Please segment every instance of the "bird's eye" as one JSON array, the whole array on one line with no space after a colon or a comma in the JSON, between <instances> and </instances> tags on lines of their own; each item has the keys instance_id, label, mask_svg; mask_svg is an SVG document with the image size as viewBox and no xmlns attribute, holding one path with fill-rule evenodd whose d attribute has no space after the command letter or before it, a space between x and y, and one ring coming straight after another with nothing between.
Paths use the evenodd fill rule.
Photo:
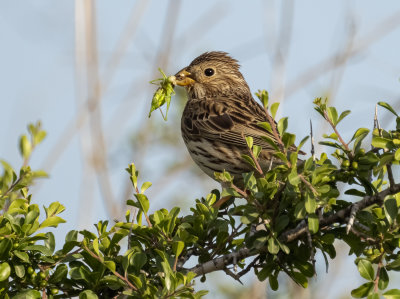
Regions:
<instances>
[{"instance_id":1,"label":"bird's eye","mask_svg":"<svg viewBox=\"0 0 400 299\"><path fill-rule=\"evenodd\" d=\"M208 69L205 69L204 73L206 76L210 76L214 75L214 69L210 68L206 68Z\"/></svg>"}]
</instances>

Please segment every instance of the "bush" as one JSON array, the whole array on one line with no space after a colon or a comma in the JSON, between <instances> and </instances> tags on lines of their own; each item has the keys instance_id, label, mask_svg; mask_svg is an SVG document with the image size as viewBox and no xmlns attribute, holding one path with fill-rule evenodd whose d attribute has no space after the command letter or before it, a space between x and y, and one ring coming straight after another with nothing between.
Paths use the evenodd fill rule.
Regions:
<instances>
[{"instance_id":1,"label":"bush","mask_svg":"<svg viewBox=\"0 0 400 299\"><path fill-rule=\"evenodd\" d=\"M345 142L336 127L349 111L339 114L334 107L329 107L320 98L315 101L317 111L330 125L333 131L321 144L335 148L330 159L326 153L298 162L299 151L307 138L302 139L295 152L288 151L295 143L295 136L287 131L288 118L282 118L275 124L272 120L278 107L275 103L268 108L268 94L264 91L257 94L265 106L270 121L259 124L279 140L278 144L265 137L275 149L275 158L281 163L264 174L258 165L257 157L261 149L248 137L249 154L242 157L254 167L254 172L243 174L243 188L234 185L228 172L216 174L216 178L227 186L222 192L214 190L204 198L197 200L188 215L181 215L178 207L161 209L149 215L149 201L144 192L152 185L148 182L139 184L139 172L132 163L127 169L135 191L135 200L128 200L127 204L136 208L137 214L126 212L125 221L110 225L108 221L100 221L95 225L96 232L71 230L57 251L53 232L41 232L42 228L56 227L65 221L58 215L65 209L61 203L55 202L45 209L46 218L39 222L40 210L29 192L29 186L38 178L46 175L41 171L34 171L27 166L32 151L46 136L39 124L28 126L30 137L21 136L20 149L24 162L18 174L10 165L2 161L4 172L0 178L0 292L2 298L67 298L75 296L82 298L172 298L176 297L199 298L208 292L193 290L194 277L200 276L203 282L209 272L222 271L237 280L250 271L254 271L260 280L268 280L273 291L278 289L278 276L282 271L301 286L307 287L309 279L315 275L315 253L319 249L328 264L328 257L335 259L334 240L342 240L349 245L359 272L366 282L352 291L352 297L378 298L382 292L385 298L398 298L400 289L386 290L389 280L388 272L400 270L399 244L400 240L399 227L400 184L394 181L392 168L400 162L400 118L388 103L378 103L396 116L396 129L386 131L377 126L372 133L371 151L364 140L371 132L365 128L357 129L349 142ZM226 202L219 209L213 205L222 199ZM186 266L189 259L196 262L195 267Z\"/></svg>"}]
</instances>

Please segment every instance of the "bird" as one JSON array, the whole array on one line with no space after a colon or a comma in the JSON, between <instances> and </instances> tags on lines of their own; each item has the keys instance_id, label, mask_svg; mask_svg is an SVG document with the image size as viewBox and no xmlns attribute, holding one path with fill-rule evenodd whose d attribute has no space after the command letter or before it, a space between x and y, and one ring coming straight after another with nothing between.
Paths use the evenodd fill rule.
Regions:
<instances>
[{"instance_id":1,"label":"bird","mask_svg":"<svg viewBox=\"0 0 400 299\"><path fill-rule=\"evenodd\" d=\"M268 135L272 140L276 140L273 134L260 127L259 123L268 121L264 107L254 100L251 91L240 70L240 66L237 60L231 57L228 53L220 51L211 51L202 54L196 58L186 67L180 70L175 76L175 84L184 87L187 92L187 101L181 117L181 131L183 139L191 157L203 172L215 180L215 172L228 171L233 177L233 182L240 186L243 182L242 174L255 170L241 156L250 153L245 137L253 137L253 143L262 148L258 158L259 165L264 172L270 169L274 151L273 147L261 137Z\"/></svg>"}]
</instances>

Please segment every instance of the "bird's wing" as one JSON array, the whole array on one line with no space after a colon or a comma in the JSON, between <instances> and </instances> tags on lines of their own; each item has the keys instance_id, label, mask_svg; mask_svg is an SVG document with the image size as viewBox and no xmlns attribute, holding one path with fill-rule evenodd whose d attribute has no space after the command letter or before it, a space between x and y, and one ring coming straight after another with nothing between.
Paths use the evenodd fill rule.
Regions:
<instances>
[{"instance_id":1,"label":"bird's wing","mask_svg":"<svg viewBox=\"0 0 400 299\"><path fill-rule=\"evenodd\" d=\"M186 133L213 140L218 140L226 144L230 144L242 147L247 147L244 137L253 136L253 143L260 146L264 149L271 148L270 144L261 138L261 136L267 136L275 140L273 135L260 127L258 123L267 121L264 109L251 98L244 101L243 99L232 97L225 97L221 96L215 99L190 100L187 104L185 114L184 112L182 120Z\"/></svg>"}]
</instances>

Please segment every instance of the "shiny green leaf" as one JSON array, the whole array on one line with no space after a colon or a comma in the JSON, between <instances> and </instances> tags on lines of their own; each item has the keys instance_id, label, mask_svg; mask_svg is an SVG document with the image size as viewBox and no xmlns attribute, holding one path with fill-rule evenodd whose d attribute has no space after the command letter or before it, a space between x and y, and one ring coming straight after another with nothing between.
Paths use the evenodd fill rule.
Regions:
<instances>
[{"instance_id":1,"label":"shiny green leaf","mask_svg":"<svg viewBox=\"0 0 400 299\"><path fill-rule=\"evenodd\" d=\"M374 271L371 262L365 259L362 259L358 262L357 267L359 272L362 277L368 280L373 281L374 279Z\"/></svg>"},{"instance_id":2,"label":"shiny green leaf","mask_svg":"<svg viewBox=\"0 0 400 299\"><path fill-rule=\"evenodd\" d=\"M316 214L309 214L308 217L308 227L311 233L313 234L317 232L318 232L319 228L319 222L318 218Z\"/></svg>"},{"instance_id":3,"label":"shiny green leaf","mask_svg":"<svg viewBox=\"0 0 400 299\"><path fill-rule=\"evenodd\" d=\"M351 295L355 298L362 298L367 296L373 290L374 286L373 282L367 282L369 283L365 283L359 287L351 291Z\"/></svg>"},{"instance_id":4,"label":"shiny green leaf","mask_svg":"<svg viewBox=\"0 0 400 299\"><path fill-rule=\"evenodd\" d=\"M6 262L4 262L0 264L0 282L3 281L7 280L11 273L11 269L10 265Z\"/></svg>"},{"instance_id":5,"label":"shiny green leaf","mask_svg":"<svg viewBox=\"0 0 400 299\"><path fill-rule=\"evenodd\" d=\"M270 109L272 118L275 119L276 115L276 113L280 104L279 102L276 102L272 104L271 105Z\"/></svg>"},{"instance_id":6,"label":"shiny green leaf","mask_svg":"<svg viewBox=\"0 0 400 299\"><path fill-rule=\"evenodd\" d=\"M385 108L396 116L398 116L398 115L392 107L388 103L381 101L377 103L379 104L377 105L381 105L380 106Z\"/></svg>"},{"instance_id":7,"label":"shiny green leaf","mask_svg":"<svg viewBox=\"0 0 400 299\"><path fill-rule=\"evenodd\" d=\"M383 294L383 297L386 299L400 299L400 289L392 289L388 291Z\"/></svg>"}]
</instances>

